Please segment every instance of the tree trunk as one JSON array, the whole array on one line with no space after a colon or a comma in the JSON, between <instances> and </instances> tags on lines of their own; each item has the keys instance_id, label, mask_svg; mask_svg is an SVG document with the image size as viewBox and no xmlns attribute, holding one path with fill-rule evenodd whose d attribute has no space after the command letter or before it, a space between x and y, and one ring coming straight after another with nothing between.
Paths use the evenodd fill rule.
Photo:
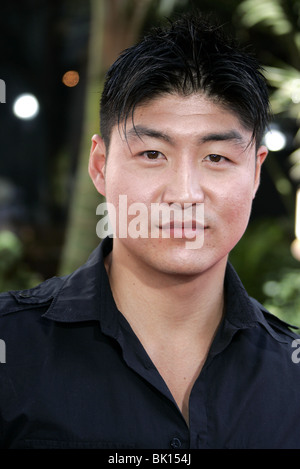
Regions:
<instances>
[{"instance_id":1,"label":"tree trunk","mask_svg":"<svg viewBox=\"0 0 300 469\"><path fill-rule=\"evenodd\" d=\"M121 51L135 42L142 27L152 0L91 0L91 27L89 43L88 72L83 125L78 165L70 206L68 225L66 231L65 242L62 253L59 275L64 275L71 272L84 263L92 251L100 241L96 234L96 225L99 220L96 216L96 206L105 200L96 190L88 174L88 161L92 135L99 132L99 105L105 72L114 61Z\"/></svg>"}]
</instances>

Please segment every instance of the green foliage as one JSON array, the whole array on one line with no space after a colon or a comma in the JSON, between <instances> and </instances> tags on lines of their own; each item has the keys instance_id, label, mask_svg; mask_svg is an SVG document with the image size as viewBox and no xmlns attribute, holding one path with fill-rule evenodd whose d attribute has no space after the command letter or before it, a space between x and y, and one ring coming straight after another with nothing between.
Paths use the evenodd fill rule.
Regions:
<instances>
[{"instance_id":1,"label":"green foliage","mask_svg":"<svg viewBox=\"0 0 300 469\"><path fill-rule=\"evenodd\" d=\"M264 305L269 311L285 321L298 327L300 327L300 274L299 269L292 269L290 270L283 270L281 274L281 278L270 280L265 283L263 287L267 298Z\"/></svg>"},{"instance_id":2,"label":"green foliage","mask_svg":"<svg viewBox=\"0 0 300 469\"><path fill-rule=\"evenodd\" d=\"M240 5L238 9L239 13L241 14L244 25L249 28L254 26L259 23L262 23L264 27L269 27L274 35L279 35L287 34L291 32L292 28L291 24L285 12L281 0L245 0Z\"/></svg>"},{"instance_id":3,"label":"green foliage","mask_svg":"<svg viewBox=\"0 0 300 469\"><path fill-rule=\"evenodd\" d=\"M232 254L232 260L238 271L249 293L263 303L267 309L282 319L300 327L300 263L291 257L290 245L293 240L294 230L280 221L270 220L255 223L250 227L242 240ZM272 47L262 53L264 72L271 89L270 101L274 116L287 116L296 120L300 120L300 5L299 0L243 0L237 8L236 14L243 27L263 34L264 38L271 40ZM290 179L298 183L300 182L300 132L294 139L295 149L288 159L291 167L289 171ZM268 169L277 190L282 178L278 171L273 171L275 160L270 158Z\"/></svg>"},{"instance_id":4,"label":"green foliage","mask_svg":"<svg viewBox=\"0 0 300 469\"><path fill-rule=\"evenodd\" d=\"M265 76L269 83L274 89L270 99L273 113L275 114L279 114L284 111L288 115L297 119L300 115L300 72L293 67L283 64L283 68L267 66L264 67L265 71Z\"/></svg>"},{"instance_id":5,"label":"green foliage","mask_svg":"<svg viewBox=\"0 0 300 469\"><path fill-rule=\"evenodd\" d=\"M292 257L290 250L290 245L293 239L293 230L288 226L284 220L268 219L270 220L259 220L251 223L248 228L242 239L230 254L230 260L237 271L248 293L262 303L269 311L282 319L295 325L300 325L300 263Z\"/></svg>"},{"instance_id":6,"label":"green foliage","mask_svg":"<svg viewBox=\"0 0 300 469\"><path fill-rule=\"evenodd\" d=\"M268 54L268 58L269 63L264 64L265 75L272 89L271 98L272 109L274 114L286 113L288 115L295 118L300 118L300 33L299 29L300 13L300 5L299 0L246 0L241 3L237 9L237 13L243 25L247 28L254 28L268 32L273 41L273 44L278 44L278 49L284 47L285 53L285 59L274 54L275 48L272 53Z\"/></svg>"},{"instance_id":7,"label":"green foliage","mask_svg":"<svg viewBox=\"0 0 300 469\"><path fill-rule=\"evenodd\" d=\"M274 116L279 115L288 116L300 121L300 32L299 28L300 20L300 5L299 0L243 0L236 11L238 17L242 25L248 29L255 29L255 31L264 31L265 37L269 36L273 44L272 51L264 52L263 57L268 60L263 65L265 76L272 90L270 98L271 105ZM295 153L290 175L296 182L300 182L299 175L299 171L294 167L300 164L300 153ZM298 134L295 139L295 144L299 149L300 145L300 135ZM281 53L277 52L279 49Z\"/></svg>"},{"instance_id":8,"label":"green foliage","mask_svg":"<svg viewBox=\"0 0 300 469\"><path fill-rule=\"evenodd\" d=\"M4 291L29 288L35 285L41 281L41 278L35 273L30 270L23 260L23 248L22 243L18 237L12 232L8 230L2 230L0 233L0 291Z\"/></svg>"}]
</instances>

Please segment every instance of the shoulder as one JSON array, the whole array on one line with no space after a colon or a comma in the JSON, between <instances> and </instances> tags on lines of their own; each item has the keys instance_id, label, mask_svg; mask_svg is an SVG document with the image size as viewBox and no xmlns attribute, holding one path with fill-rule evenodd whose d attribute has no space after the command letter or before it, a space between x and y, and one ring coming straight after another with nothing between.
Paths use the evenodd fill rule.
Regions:
<instances>
[{"instance_id":1,"label":"shoulder","mask_svg":"<svg viewBox=\"0 0 300 469\"><path fill-rule=\"evenodd\" d=\"M0 318L10 314L34 308L38 308L49 305L51 302L59 292L64 282L64 277L55 277L48 279L32 288L23 290L13 290L6 292L0 293Z\"/></svg>"},{"instance_id":2,"label":"shoulder","mask_svg":"<svg viewBox=\"0 0 300 469\"><path fill-rule=\"evenodd\" d=\"M263 319L261 322L266 324L268 332L272 332L273 331L276 338L290 343L291 339L300 339L299 330L298 326L296 326L285 321L276 316L269 311L260 303L255 299L251 297L250 299L252 304L256 310L259 310Z\"/></svg>"},{"instance_id":3,"label":"shoulder","mask_svg":"<svg viewBox=\"0 0 300 469\"><path fill-rule=\"evenodd\" d=\"M76 322L89 321L99 318L99 307L110 292L110 287L103 261L101 247L99 246L92 253L85 264L69 274L61 277L53 277L30 289L17 291L10 291L6 293L0 294L0 317L2 327L4 322L12 324L15 318L20 318L22 312L27 313L21 316L24 317L24 321L30 317L36 321L38 312L44 320L68 323Z\"/></svg>"},{"instance_id":4,"label":"shoulder","mask_svg":"<svg viewBox=\"0 0 300 469\"><path fill-rule=\"evenodd\" d=\"M296 379L300 386L300 341L299 328L284 321L270 312L255 299L251 298L251 301L255 308L260 310L263 319L258 322L262 327L260 328L265 338L263 342L265 344L263 348L268 359L269 367L269 373L274 373L279 377L278 373L282 372L287 380L289 376L291 380Z\"/></svg>"}]
</instances>

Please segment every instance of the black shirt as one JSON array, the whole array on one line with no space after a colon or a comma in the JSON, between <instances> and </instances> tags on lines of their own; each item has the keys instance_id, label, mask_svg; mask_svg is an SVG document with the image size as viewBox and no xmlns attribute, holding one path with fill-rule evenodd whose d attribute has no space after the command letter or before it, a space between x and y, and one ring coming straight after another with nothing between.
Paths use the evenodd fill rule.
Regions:
<instances>
[{"instance_id":1,"label":"black shirt","mask_svg":"<svg viewBox=\"0 0 300 469\"><path fill-rule=\"evenodd\" d=\"M92 254L86 264L69 276L49 279L32 290L0 294L0 337L6 344L6 363L0 363L0 439L2 448L141 448L145 449L232 448L300 448L300 363L294 360L298 336L281 321L269 313L259 304L248 296L232 266L228 264L225 277L226 299L226 314L218 330L207 359L191 392L189 406L190 421L188 426L163 380L128 323L116 307L102 259L111 250L111 240L106 239Z\"/></svg>"}]
</instances>

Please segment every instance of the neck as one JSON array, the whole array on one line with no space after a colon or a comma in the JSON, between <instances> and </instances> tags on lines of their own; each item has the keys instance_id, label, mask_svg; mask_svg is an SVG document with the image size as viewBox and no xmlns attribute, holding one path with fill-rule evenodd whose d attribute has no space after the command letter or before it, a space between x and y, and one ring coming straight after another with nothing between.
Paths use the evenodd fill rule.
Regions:
<instances>
[{"instance_id":1,"label":"neck","mask_svg":"<svg viewBox=\"0 0 300 469\"><path fill-rule=\"evenodd\" d=\"M118 308L126 318L139 337L152 336L158 339L165 337L165 331L168 330L168 334L178 335L183 334L198 337L212 337L222 317L224 302L224 293L223 289L225 268L227 259L223 260L208 270L198 275L182 276L170 275L159 272L152 272L131 268L126 263L119 259L115 259L112 253L106 260L106 266L114 298Z\"/></svg>"}]
</instances>

